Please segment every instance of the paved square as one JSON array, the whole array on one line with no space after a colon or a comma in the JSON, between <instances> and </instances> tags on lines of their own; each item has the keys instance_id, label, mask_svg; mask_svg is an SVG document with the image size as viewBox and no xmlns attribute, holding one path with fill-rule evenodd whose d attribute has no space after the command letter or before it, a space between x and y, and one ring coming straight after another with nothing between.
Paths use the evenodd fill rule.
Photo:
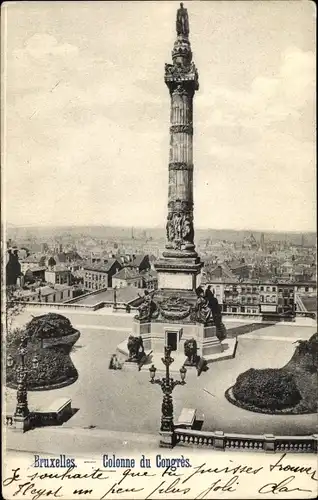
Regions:
<instances>
[{"instance_id":1,"label":"paved square","mask_svg":"<svg viewBox=\"0 0 318 500\"><path fill-rule=\"evenodd\" d=\"M86 428L91 427L125 432L150 433L157 433L160 425L162 394L160 387L151 385L147 371L114 371L108 369L110 357L116 350L117 344L126 339L128 335L122 320L118 319L121 326L118 331L109 326L104 330L105 316L86 316L68 313L73 325L81 330L81 337L75 346L72 358L79 373L79 380L71 386L52 391L29 392L28 397L30 410L45 405L60 397L72 397L72 406L79 411L63 426ZM198 415L204 417L204 430L219 430L244 433L304 434L310 434L316 431L317 418L315 414L295 416L277 416L258 414L237 408L229 403L224 396L224 391L233 384L240 373L250 368L279 368L288 362L295 348L294 341L298 338L309 338L316 330L312 327L300 327L279 324L258 330L250 334L240 336L235 359L226 360L210 364L207 372L198 377L195 371L188 370L185 386L177 386L173 393L175 422L183 407L196 408ZM15 405L15 391L7 389L7 399L10 408ZM89 324L94 322L93 326L83 326L83 323Z\"/></svg>"}]
</instances>

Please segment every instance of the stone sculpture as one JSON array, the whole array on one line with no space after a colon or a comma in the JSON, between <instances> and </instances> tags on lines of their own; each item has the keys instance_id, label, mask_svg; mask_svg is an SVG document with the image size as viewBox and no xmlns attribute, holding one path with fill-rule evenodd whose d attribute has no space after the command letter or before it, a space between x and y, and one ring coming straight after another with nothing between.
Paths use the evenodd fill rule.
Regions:
<instances>
[{"instance_id":1,"label":"stone sculpture","mask_svg":"<svg viewBox=\"0 0 318 500\"><path fill-rule=\"evenodd\" d=\"M144 298L143 296L143 301L138 308L138 314L134 318L143 321L149 321L153 318L158 316L159 312L158 308L154 301L152 300L151 296L148 291L145 291Z\"/></svg>"},{"instance_id":2,"label":"stone sculpture","mask_svg":"<svg viewBox=\"0 0 318 500\"><path fill-rule=\"evenodd\" d=\"M212 312L208 305L208 303L203 294L201 294L200 296L199 294L194 310L194 320L200 323L206 324L213 321L212 314Z\"/></svg>"},{"instance_id":3,"label":"stone sculpture","mask_svg":"<svg viewBox=\"0 0 318 500\"><path fill-rule=\"evenodd\" d=\"M197 354L197 344L196 339L193 338L186 340L184 344L184 353L187 357L187 359L185 363L185 365L190 366L196 366L198 357Z\"/></svg>"},{"instance_id":4,"label":"stone sculpture","mask_svg":"<svg viewBox=\"0 0 318 500\"><path fill-rule=\"evenodd\" d=\"M137 337L130 335L128 339L127 347L129 352L129 356L127 361L132 362L137 362L141 359L144 354L144 350L143 341L141 336Z\"/></svg>"}]
</instances>

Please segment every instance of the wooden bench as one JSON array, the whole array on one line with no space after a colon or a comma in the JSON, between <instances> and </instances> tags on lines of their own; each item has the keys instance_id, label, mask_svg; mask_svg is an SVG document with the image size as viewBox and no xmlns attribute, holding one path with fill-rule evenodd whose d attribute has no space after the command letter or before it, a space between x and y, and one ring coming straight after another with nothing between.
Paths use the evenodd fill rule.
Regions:
<instances>
[{"instance_id":1,"label":"wooden bench","mask_svg":"<svg viewBox=\"0 0 318 500\"><path fill-rule=\"evenodd\" d=\"M59 398L52 403L48 408L41 409L35 412L38 420L43 424L47 423L50 424L55 423L59 424L66 420L67 417L71 416L72 412L72 408L71 406L72 400L69 398Z\"/></svg>"},{"instance_id":2,"label":"wooden bench","mask_svg":"<svg viewBox=\"0 0 318 500\"><path fill-rule=\"evenodd\" d=\"M183 408L177 422L177 427L181 427L187 429L192 429L193 426L196 418L196 409L187 408Z\"/></svg>"}]
</instances>

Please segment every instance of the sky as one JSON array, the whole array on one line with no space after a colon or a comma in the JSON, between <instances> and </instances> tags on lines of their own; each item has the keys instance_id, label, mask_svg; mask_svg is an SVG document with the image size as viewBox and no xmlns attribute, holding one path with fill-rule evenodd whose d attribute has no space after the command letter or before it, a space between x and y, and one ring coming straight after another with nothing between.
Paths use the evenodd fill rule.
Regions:
<instances>
[{"instance_id":1,"label":"sky","mask_svg":"<svg viewBox=\"0 0 318 500\"><path fill-rule=\"evenodd\" d=\"M175 19L179 2L12 2L2 6L2 67L5 84L3 88L2 169L3 207L6 220L13 225L68 225L165 226L167 211L170 96L164 81L164 63L171 63L171 52L175 38ZM194 99L194 218L196 227L220 229L250 229L286 231L314 231L316 226L315 157L315 5L308 1L195 1L183 2L189 13L190 38L194 61L198 69L200 88Z\"/></svg>"}]
</instances>

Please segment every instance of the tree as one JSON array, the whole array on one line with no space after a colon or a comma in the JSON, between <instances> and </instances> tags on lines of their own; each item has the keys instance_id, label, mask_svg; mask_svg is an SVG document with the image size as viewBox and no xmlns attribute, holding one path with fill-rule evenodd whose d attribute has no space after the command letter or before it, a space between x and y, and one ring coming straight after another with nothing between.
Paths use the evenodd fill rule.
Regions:
<instances>
[{"instance_id":1,"label":"tree","mask_svg":"<svg viewBox=\"0 0 318 500\"><path fill-rule=\"evenodd\" d=\"M17 286L13 285L8 285L6 288L4 300L5 300L5 316L6 334L10 331L14 318L22 312L26 304L22 302L21 297L19 295Z\"/></svg>"}]
</instances>

